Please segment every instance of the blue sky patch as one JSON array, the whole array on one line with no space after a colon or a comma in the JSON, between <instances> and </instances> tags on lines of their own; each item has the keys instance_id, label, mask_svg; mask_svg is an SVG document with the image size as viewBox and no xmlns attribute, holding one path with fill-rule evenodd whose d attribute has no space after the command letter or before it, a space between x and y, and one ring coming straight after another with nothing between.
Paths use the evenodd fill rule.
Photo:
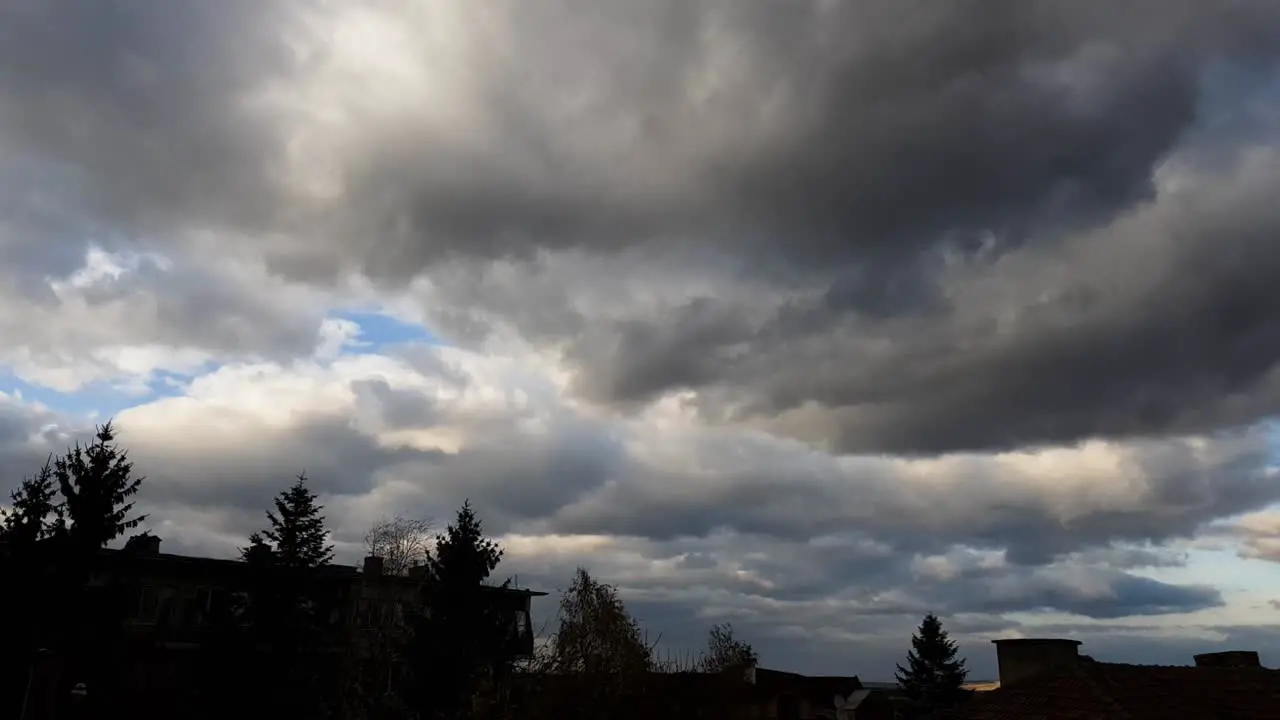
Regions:
<instances>
[{"instance_id":1,"label":"blue sky patch","mask_svg":"<svg viewBox=\"0 0 1280 720\"><path fill-rule=\"evenodd\" d=\"M440 344L440 340L421 325L406 322L386 314L375 312L342 311L331 313L332 317L348 320L357 324L361 331L356 346L346 348L343 353L349 354L365 352L376 352L380 349L390 345L413 343Z\"/></svg>"},{"instance_id":2,"label":"blue sky patch","mask_svg":"<svg viewBox=\"0 0 1280 720\"><path fill-rule=\"evenodd\" d=\"M126 409L161 398L181 395L184 391L188 376L171 373L157 373L147 384L147 392L126 392L103 382L89 384L73 392L64 392L28 382L8 371L0 371L0 391L20 397L26 402L39 403L58 413L107 419Z\"/></svg>"}]
</instances>

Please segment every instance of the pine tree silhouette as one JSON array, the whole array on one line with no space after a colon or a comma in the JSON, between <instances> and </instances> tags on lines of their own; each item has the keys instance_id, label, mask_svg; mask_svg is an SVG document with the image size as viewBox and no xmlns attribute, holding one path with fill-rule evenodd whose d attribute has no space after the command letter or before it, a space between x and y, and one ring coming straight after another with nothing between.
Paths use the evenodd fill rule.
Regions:
<instances>
[{"instance_id":1,"label":"pine tree silhouette","mask_svg":"<svg viewBox=\"0 0 1280 720\"><path fill-rule=\"evenodd\" d=\"M0 511L0 539L19 545L29 545L49 535L53 529L51 522L54 513L56 494L53 477L53 465L51 456L38 473L22 482L19 488L11 493L11 507L9 511Z\"/></svg>"},{"instance_id":2,"label":"pine tree silhouette","mask_svg":"<svg viewBox=\"0 0 1280 720\"><path fill-rule=\"evenodd\" d=\"M408 619L412 631L405 650L405 656L417 681L408 688L408 700L423 717L440 716L451 717L461 714L479 686L504 676L510 669L506 653L509 636L509 615L491 604L492 598L484 593L482 586L500 562L503 552L499 545L485 536L480 521L468 500L458 511L454 521L436 538L434 550L427 555L427 575L422 589L428 612L415 614Z\"/></svg>"},{"instance_id":3,"label":"pine tree silhouette","mask_svg":"<svg viewBox=\"0 0 1280 720\"><path fill-rule=\"evenodd\" d=\"M135 504L129 499L136 495L145 477L132 477L132 464L114 442L115 437L113 424L109 421L96 429L95 441L82 448L78 442L66 455L55 460L52 475L63 498L63 504L56 508L55 534L65 533L75 545L86 548L99 548L139 525L146 516L129 517Z\"/></svg>"},{"instance_id":4,"label":"pine tree silhouette","mask_svg":"<svg viewBox=\"0 0 1280 720\"><path fill-rule=\"evenodd\" d=\"M317 497L307 486L305 472L289 487L278 494L274 501L274 510L266 513L270 528L249 536L249 546L241 549L242 559L249 565L247 597L236 602L232 613L247 624L245 635L238 639L245 651L242 663L252 666L247 681L274 717L320 717L326 702L326 691L331 688L327 673L327 655L320 650L332 639L327 624L332 605L316 570L332 561L333 551Z\"/></svg>"},{"instance_id":5,"label":"pine tree silhouette","mask_svg":"<svg viewBox=\"0 0 1280 720\"><path fill-rule=\"evenodd\" d=\"M964 659L957 659L958 647L948 636L937 616L930 612L925 616L911 642L912 648L907 657L908 667L897 666L896 678L906 696L930 709L935 710L952 706L966 695L962 687L967 675Z\"/></svg>"},{"instance_id":6,"label":"pine tree silhouette","mask_svg":"<svg viewBox=\"0 0 1280 720\"><path fill-rule=\"evenodd\" d=\"M467 588L484 583L502 559L503 550L493 541L484 536L480 521L467 499L458 511L454 522L447 527L446 532L437 536L435 550L427 556L433 582L445 588Z\"/></svg>"},{"instance_id":7,"label":"pine tree silhouette","mask_svg":"<svg viewBox=\"0 0 1280 720\"><path fill-rule=\"evenodd\" d=\"M271 527L260 534L270 541L274 560L279 567L293 569L312 569L331 562L333 558L333 546L327 543L327 532L321 506L316 503L317 496L307 487L305 473L299 475L293 485L278 495L274 502L275 512L266 512ZM245 552L262 552L261 546L266 545L260 537L251 536L251 546Z\"/></svg>"}]
</instances>

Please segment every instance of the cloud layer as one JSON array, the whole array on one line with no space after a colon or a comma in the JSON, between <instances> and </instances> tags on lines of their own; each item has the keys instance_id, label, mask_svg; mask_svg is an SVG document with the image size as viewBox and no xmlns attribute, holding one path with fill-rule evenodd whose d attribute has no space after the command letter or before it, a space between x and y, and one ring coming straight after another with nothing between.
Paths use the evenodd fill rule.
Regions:
<instances>
[{"instance_id":1,"label":"cloud layer","mask_svg":"<svg viewBox=\"0 0 1280 720\"><path fill-rule=\"evenodd\" d=\"M342 556L354 559L366 524L388 511L443 516L467 496L508 544L512 572L554 588L580 562L619 583L649 623L684 644L717 618L745 625L782 665L885 674L919 613L945 612L962 638L1124 626L1151 658L1170 660L1173 624L1205 628L1204 644L1228 642L1265 620L1267 586L1227 587L1194 578L1208 543L1256 564L1276 557L1267 507L1277 500L1270 422L1280 405L1278 149L1280 10L1267 1L1109 3L711 0L597 3L587 10L552 1L329 4L307 0L142 3L56 0L9 3L0 25L0 351L0 464L9 485L89 426L103 392L142 471L157 531L173 549L231 554L276 488L303 469L325 495ZM382 317L418 333L375 338L371 319Z\"/></svg>"}]
</instances>

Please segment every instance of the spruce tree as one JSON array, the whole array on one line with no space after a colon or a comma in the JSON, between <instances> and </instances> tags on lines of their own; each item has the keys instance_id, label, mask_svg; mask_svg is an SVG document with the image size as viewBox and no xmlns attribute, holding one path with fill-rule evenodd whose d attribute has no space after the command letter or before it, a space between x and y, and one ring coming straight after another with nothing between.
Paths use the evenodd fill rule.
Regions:
<instances>
[{"instance_id":1,"label":"spruce tree","mask_svg":"<svg viewBox=\"0 0 1280 720\"><path fill-rule=\"evenodd\" d=\"M132 463L128 461L127 454L114 443L115 436L113 424L109 421L96 429L94 441L83 448L78 443L63 456L55 460L52 473L63 499L62 505L57 508L56 533L65 532L76 547L83 549L100 548L141 523L146 516L129 517L135 505L130 499L137 493L144 479L132 476Z\"/></svg>"},{"instance_id":2,"label":"spruce tree","mask_svg":"<svg viewBox=\"0 0 1280 720\"><path fill-rule=\"evenodd\" d=\"M488 579L501 560L504 551L493 541L485 537L480 521L467 499L458 511L454 523L447 526L445 533L437 535L434 552L427 554L428 565L433 582L443 590L454 588L469 588L478 586Z\"/></svg>"},{"instance_id":3,"label":"spruce tree","mask_svg":"<svg viewBox=\"0 0 1280 720\"><path fill-rule=\"evenodd\" d=\"M275 551L266 541L261 532L254 532L249 537L249 545L241 549L241 559L258 567L266 566L272 563L274 559Z\"/></svg>"},{"instance_id":4,"label":"spruce tree","mask_svg":"<svg viewBox=\"0 0 1280 720\"><path fill-rule=\"evenodd\" d=\"M500 562L503 552L498 544L484 535L482 524L468 500L458 511L454 521L436 538L434 551L427 553L427 574L422 588L427 611L409 618L411 632L405 654L417 680L407 689L410 702L423 717L437 716L458 717L466 715L470 699L483 683L504 676L508 669L507 644L510 627L510 616L492 603L493 597L483 591L484 584Z\"/></svg>"},{"instance_id":5,"label":"spruce tree","mask_svg":"<svg viewBox=\"0 0 1280 720\"><path fill-rule=\"evenodd\" d=\"M49 620L58 616L50 611L63 599L40 574L50 556L38 542L49 535L55 500L51 461L47 461L39 473L24 480L19 488L11 494L11 509L0 513L0 560L6 581L0 592L0 615L9 619L4 642L4 657L22 668L32 658ZM17 715L18 709L0 697L0 716Z\"/></svg>"},{"instance_id":6,"label":"spruce tree","mask_svg":"<svg viewBox=\"0 0 1280 720\"><path fill-rule=\"evenodd\" d=\"M78 443L53 461L50 477L62 501L53 506L53 519L45 531L52 540L45 545L57 560L49 566L45 614L41 642L85 669L84 682L99 689L98 700L110 704L113 690L118 687L123 632L122 620L128 603L128 585L113 575L104 586L89 583L99 559L98 551L140 524L146 517L135 513L134 500L145 478L135 476L126 452L116 444L113 424L109 421L96 428L92 441L85 445Z\"/></svg>"},{"instance_id":7,"label":"spruce tree","mask_svg":"<svg viewBox=\"0 0 1280 720\"><path fill-rule=\"evenodd\" d=\"M333 557L333 546L327 542L327 532L321 506L317 504L317 496L307 487L305 473L299 475L293 485L278 495L274 502L275 512L266 512L271 527L260 534L270 541L274 559L279 567L291 569L313 569L331 562ZM251 546L245 552L262 552L266 543L259 537L251 536Z\"/></svg>"},{"instance_id":8,"label":"spruce tree","mask_svg":"<svg viewBox=\"0 0 1280 720\"><path fill-rule=\"evenodd\" d=\"M911 642L912 648L907 657L908 667L897 666L896 678L906 696L927 708L935 711L952 706L966 695L962 687L967 675L964 659L957 659L958 647L948 636L937 616L930 612L923 619Z\"/></svg>"},{"instance_id":9,"label":"spruce tree","mask_svg":"<svg viewBox=\"0 0 1280 720\"><path fill-rule=\"evenodd\" d=\"M317 496L308 488L305 474L300 474L292 485L279 493L274 502L274 510L266 513L270 527L249 537L249 545L241 550L242 559L249 565L248 597L235 608L235 614L248 625L244 661L249 667L247 686L255 686L272 713L285 717L321 717L326 687L326 656L319 648L331 638L326 625L330 596L314 571L332 561L333 553Z\"/></svg>"},{"instance_id":10,"label":"spruce tree","mask_svg":"<svg viewBox=\"0 0 1280 720\"><path fill-rule=\"evenodd\" d=\"M52 522L55 511L56 489L54 485L52 456L36 475L23 480L19 488L11 493L11 508L7 511L0 511L0 539L17 546L28 546L48 536L54 529Z\"/></svg>"}]
</instances>

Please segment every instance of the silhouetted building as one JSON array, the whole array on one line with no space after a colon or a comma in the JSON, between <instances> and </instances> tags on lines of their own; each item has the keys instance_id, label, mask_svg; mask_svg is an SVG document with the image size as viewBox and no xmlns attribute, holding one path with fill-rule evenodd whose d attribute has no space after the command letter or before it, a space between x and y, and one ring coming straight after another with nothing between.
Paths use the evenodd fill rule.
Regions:
<instances>
[{"instance_id":1,"label":"silhouetted building","mask_svg":"<svg viewBox=\"0 0 1280 720\"><path fill-rule=\"evenodd\" d=\"M895 706L884 691L864 688L857 676L811 676L762 668L751 668L721 672L651 672L622 692L628 695L620 704L635 716L682 720L893 720ZM540 696L543 702L539 716L572 717L579 698L589 696L597 682L589 676L542 674L519 677L523 697Z\"/></svg>"},{"instance_id":2,"label":"silhouetted building","mask_svg":"<svg viewBox=\"0 0 1280 720\"><path fill-rule=\"evenodd\" d=\"M1195 666L1149 666L1099 662L1078 653L1079 641L1052 639L995 640L1001 677L999 689L974 695L960 716L969 720L1039 720L1058 718L1077 720L1280 720L1280 671L1262 667L1257 652L1235 651L1195 655Z\"/></svg>"},{"instance_id":3,"label":"silhouetted building","mask_svg":"<svg viewBox=\"0 0 1280 720\"><path fill-rule=\"evenodd\" d=\"M192 680L208 670L209 653L201 653L222 639L231 625L244 625L232 611L253 589L255 568L243 561L160 553L160 538L146 535L131 540L124 550L99 550L88 567L88 604L109 609L119 630L110 642L115 682L135 697L139 717L167 716L148 712L148 708L190 707L203 701ZM322 609L321 652L353 653L355 663L379 658L384 664L369 663L373 671L387 678L396 672L396 659L374 652L392 636L405 634L404 620L409 613L425 611L430 601L420 568L407 577L383 574L381 559L370 557L359 568L332 564L308 572L309 591ZM48 707L69 703L69 690L93 672L65 653L52 652L34 658L14 657L5 664L19 668L24 686L30 677L29 718L53 717ZM531 656L535 646L530 619L531 599L546 593L514 588L484 586L480 595L510 621L504 653L512 660ZM0 547L0 574L7 571L5 548ZM92 696L96 687L90 681L87 693ZM33 577L51 576L47 569Z\"/></svg>"}]
</instances>

